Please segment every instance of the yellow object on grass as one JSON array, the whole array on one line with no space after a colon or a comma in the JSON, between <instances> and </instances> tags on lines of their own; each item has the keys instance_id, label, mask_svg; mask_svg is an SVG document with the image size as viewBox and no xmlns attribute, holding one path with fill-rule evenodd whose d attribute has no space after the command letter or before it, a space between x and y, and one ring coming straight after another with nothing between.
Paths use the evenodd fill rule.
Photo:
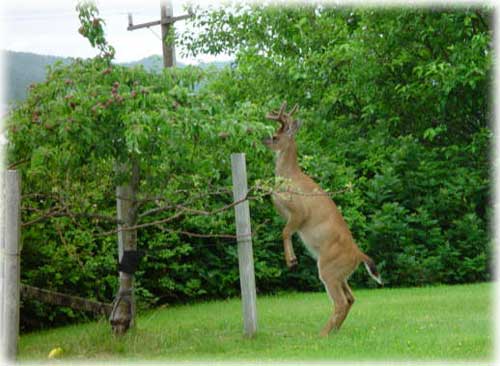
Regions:
<instances>
[{"instance_id":1,"label":"yellow object on grass","mask_svg":"<svg viewBox=\"0 0 500 366\"><path fill-rule=\"evenodd\" d=\"M48 357L50 359L57 358L62 355L63 351L64 350L60 347L58 347L53 349L49 352Z\"/></svg>"}]
</instances>

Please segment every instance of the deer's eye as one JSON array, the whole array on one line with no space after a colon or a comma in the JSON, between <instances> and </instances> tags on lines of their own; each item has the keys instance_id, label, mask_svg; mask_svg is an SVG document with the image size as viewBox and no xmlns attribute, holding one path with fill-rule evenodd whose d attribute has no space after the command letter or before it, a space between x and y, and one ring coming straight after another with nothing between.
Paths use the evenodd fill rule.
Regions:
<instances>
[{"instance_id":1,"label":"deer's eye","mask_svg":"<svg viewBox=\"0 0 500 366\"><path fill-rule=\"evenodd\" d=\"M272 139L274 141L276 141L278 139L277 136L273 136Z\"/></svg>"}]
</instances>

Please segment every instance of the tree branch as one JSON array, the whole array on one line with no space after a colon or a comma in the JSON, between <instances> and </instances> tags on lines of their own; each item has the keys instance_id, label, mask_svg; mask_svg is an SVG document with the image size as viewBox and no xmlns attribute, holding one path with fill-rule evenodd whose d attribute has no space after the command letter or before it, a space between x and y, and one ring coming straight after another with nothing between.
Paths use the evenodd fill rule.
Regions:
<instances>
[{"instance_id":1,"label":"tree branch","mask_svg":"<svg viewBox=\"0 0 500 366\"><path fill-rule=\"evenodd\" d=\"M69 211L65 205L64 207L58 207L45 213L38 217L30 221L21 223L21 226L24 227L32 225L51 218L58 217L84 218L94 219L106 221L115 224L123 225L124 222L115 218L115 217L104 215L89 213L77 213ZM40 211L32 208L24 208L29 210L33 210Z\"/></svg>"},{"instance_id":2,"label":"tree branch","mask_svg":"<svg viewBox=\"0 0 500 366\"><path fill-rule=\"evenodd\" d=\"M174 215L167 218L148 223L131 226L123 226L117 229L96 234L97 237L110 235L115 234L122 231L134 230L151 226L163 223L169 222L183 215L185 211L181 211L174 214Z\"/></svg>"},{"instance_id":3,"label":"tree branch","mask_svg":"<svg viewBox=\"0 0 500 366\"><path fill-rule=\"evenodd\" d=\"M21 160L20 160L9 165L8 168L10 170L11 170L18 166L31 160L31 158L26 158Z\"/></svg>"}]
</instances>

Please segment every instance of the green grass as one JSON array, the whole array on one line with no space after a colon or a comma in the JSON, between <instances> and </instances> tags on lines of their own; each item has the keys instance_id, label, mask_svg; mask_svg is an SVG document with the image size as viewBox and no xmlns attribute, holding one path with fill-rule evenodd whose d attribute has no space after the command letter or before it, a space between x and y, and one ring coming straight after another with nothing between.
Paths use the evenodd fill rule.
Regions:
<instances>
[{"instance_id":1,"label":"green grass","mask_svg":"<svg viewBox=\"0 0 500 366\"><path fill-rule=\"evenodd\" d=\"M21 335L19 361L45 361L50 350L56 347L63 347L62 360L139 361L149 360L176 361L335 361L444 361L487 361L493 358L493 321L492 306L493 284L487 283L470 285L396 289L355 290L356 301L340 332L331 334L328 338L320 338L318 334L331 311L331 305L325 293L289 293L276 296L263 296L258 299L258 335L252 339L245 339L242 335L241 303L238 299L164 308L144 313L138 317L137 327L122 338L112 337L106 320Z\"/></svg>"}]
</instances>

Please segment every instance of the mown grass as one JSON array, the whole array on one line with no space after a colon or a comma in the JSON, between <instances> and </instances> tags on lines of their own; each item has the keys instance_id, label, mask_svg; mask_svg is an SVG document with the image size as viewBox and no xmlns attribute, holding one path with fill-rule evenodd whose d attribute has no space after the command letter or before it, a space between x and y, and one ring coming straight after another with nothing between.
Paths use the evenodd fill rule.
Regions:
<instances>
[{"instance_id":1,"label":"mown grass","mask_svg":"<svg viewBox=\"0 0 500 366\"><path fill-rule=\"evenodd\" d=\"M122 338L112 337L107 321L65 327L21 336L19 361L44 361L52 348L59 347L63 349L62 361L143 361L147 360L166 361L337 361L459 361L489 361L493 355L493 318L492 309L493 287L491 283L469 285L394 289L355 290L356 301L341 331L326 338L319 338L318 333L331 311L331 305L325 293L290 293L258 298L258 335L250 340L242 336L241 303L237 299L163 308L141 314L134 329Z\"/></svg>"}]
</instances>

